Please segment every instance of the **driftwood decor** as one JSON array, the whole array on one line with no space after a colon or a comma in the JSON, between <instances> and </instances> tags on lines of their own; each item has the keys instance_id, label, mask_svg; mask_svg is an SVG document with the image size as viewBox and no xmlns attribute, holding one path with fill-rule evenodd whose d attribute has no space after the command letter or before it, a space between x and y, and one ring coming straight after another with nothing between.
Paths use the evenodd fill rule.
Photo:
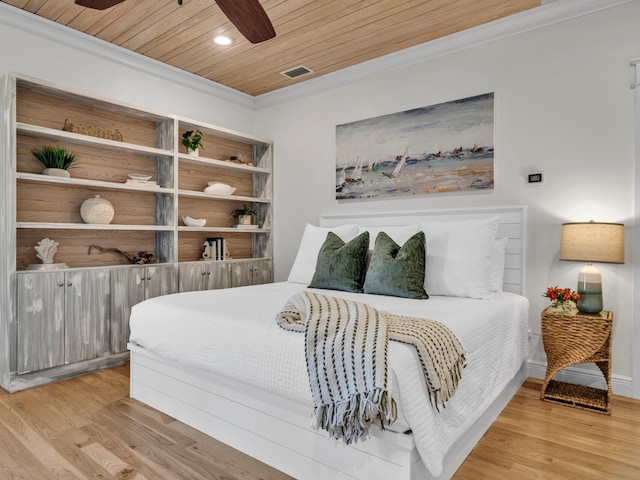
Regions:
<instances>
[{"instance_id":1,"label":"driftwood decor","mask_svg":"<svg viewBox=\"0 0 640 480\"><path fill-rule=\"evenodd\" d=\"M91 254L92 250L95 249L99 250L101 253L106 252L113 252L123 256L132 264L147 264L156 262L156 258L154 254L146 251L140 251L134 254L128 252L124 252L116 248L104 248L100 246L96 245L90 245L88 250L88 254Z\"/></svg>"},{"instance_id":2,"label":"driftwood decor","mask_svg":"<svg viewBox=\"0 0 640 480\"><path fill-rule=\"evenodd\" d=\"M71 123L66 118L62 130L74 133L102 138L123 142L123 134L118 130L108 130L101 127L95 127L78 123Z\"/></svg>"}]
</instances>

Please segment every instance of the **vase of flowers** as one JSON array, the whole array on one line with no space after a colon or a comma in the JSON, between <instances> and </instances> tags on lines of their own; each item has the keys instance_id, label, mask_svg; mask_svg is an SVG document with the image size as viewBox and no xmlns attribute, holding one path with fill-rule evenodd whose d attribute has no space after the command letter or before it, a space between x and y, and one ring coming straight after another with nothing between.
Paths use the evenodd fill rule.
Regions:
<instances>
[{"instance_id":1,"label":"vase of flowers","mask_svg":"<svg viewBox=\"0 0 640 480\"><path fill-rule=\"evenodd\" d=\"M557 286L547 288L546 292L542 296L551 299L551 307L558 312L570 313L574 310L577 310L576 303L580 298L579 294L569 288L560 288Z\"/></svg>"}]
</instances>

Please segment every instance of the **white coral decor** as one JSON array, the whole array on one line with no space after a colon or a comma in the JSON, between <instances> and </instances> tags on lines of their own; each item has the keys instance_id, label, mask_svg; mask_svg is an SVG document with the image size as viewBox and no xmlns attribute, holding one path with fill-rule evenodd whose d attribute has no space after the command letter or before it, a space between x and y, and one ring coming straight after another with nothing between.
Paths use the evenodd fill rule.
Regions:
<instances>
[{"instance_id":1,"label":"white coral decor","mask_svg":"<svg viewBox=\"0 0 640 480\"><path fill-rule=\"evenodd\" d=\"M37 253L37 257L41 260L43 264L52 264L54 256L57 252L57 247L60 243L55 241L48 238L44 238L33 248Z\"/></svg>"}]
</instances>

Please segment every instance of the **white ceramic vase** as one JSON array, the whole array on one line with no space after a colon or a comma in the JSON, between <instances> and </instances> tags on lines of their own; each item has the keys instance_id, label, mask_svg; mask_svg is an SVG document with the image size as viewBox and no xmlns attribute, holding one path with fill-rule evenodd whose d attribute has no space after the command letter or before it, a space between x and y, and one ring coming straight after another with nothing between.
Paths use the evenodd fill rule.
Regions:
<instances>
[{"instance_id":1,"label":"white ceramic vase","mask_svg":"<svg viewBox=\"0 0 640 480\"><path fill-rule=\"evenodd\" d=\"M70 177L70 173L68 170L56 168L45 168L42 172L42 174L51 176L66 177Z\"/></svg>"},{"instance_id":2,"label":"white ceramic vase","mask_svg":"<svg viewBox=\"0 0 640 480\"><path fill-rule=\"evenodd\" d=\"M112 221L115 212L112 204L107 200L99 196L101 195L96 195L93 197L89 198L82 203L80 211L81 217L84 222L88 224L108 224Z\"/></svg>"}]
</instances>

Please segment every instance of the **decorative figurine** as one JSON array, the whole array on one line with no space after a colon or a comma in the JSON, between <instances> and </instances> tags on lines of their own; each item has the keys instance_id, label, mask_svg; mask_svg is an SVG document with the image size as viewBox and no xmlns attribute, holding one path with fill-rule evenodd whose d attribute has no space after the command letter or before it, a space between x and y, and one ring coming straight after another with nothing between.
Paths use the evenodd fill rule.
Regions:
<instances>
[{"instance_id":1,"label":"decorative figurine","mask_svg":"<svg viewBox=\"0 0 640 480\"><path fill-rule=\"evenodd\" d=\"M36 256L41 260L43 264L53 264L54 255L57 253L57 248L60 243L48 238L44 238L34 247L33 247L37 254Z\"/></svg>"},{"instance_id":2,"label":"decorative figurine","mask_svg":"<svg viewBox=\"0 0 640 480\"><path fill-rule=\"evenodd\" d=\"M43 270L68 268L66 263L54 263L54 257L57 252L57 249L59 242L47 238L43 238L37 245L33 247L36 252L36 257L43 263L35 264L28 264L26 268L28 270Z\"/></svg>"},{"instance_id":3,"label":"decorative figurine","mask_svg":"<svg viewBox=\"0 0 640 480\"><path fill-rule=\"evenodd\" d=\"M205 260L212 260L212 245L207 241L205 241L202 245L204 248L202 255L202 259Z\"/></svg>"}]
</instances>

